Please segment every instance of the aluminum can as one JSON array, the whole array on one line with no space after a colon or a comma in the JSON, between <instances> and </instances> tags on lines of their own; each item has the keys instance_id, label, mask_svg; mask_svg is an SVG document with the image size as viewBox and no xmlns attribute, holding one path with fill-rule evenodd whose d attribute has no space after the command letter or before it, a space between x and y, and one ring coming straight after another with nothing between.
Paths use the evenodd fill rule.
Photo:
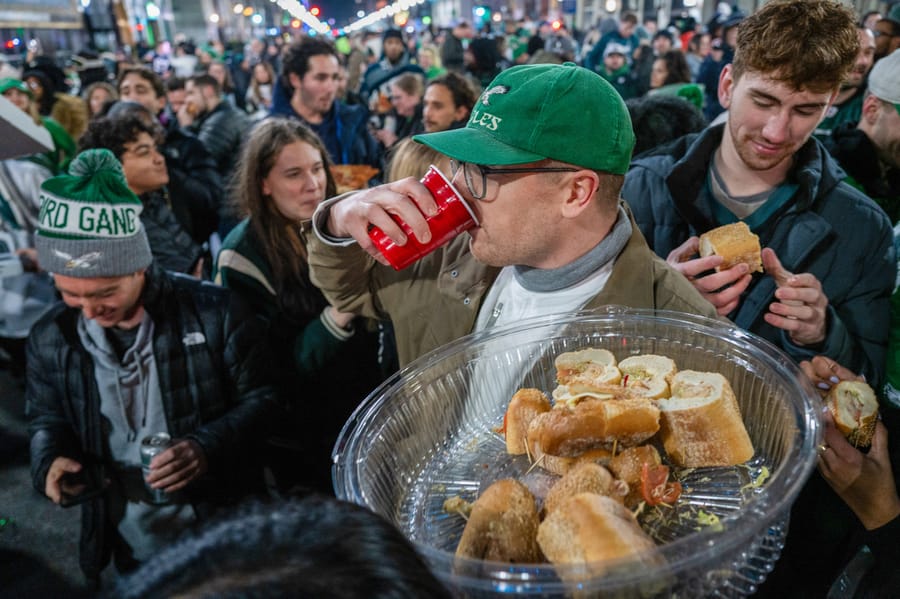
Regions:
<instances>
[{"instance_id":1,"label":"aluminum can","mask_svg":"<svg viewBox=\"0 0 900 599\"><path fill-rule=\"evenodd\" d=\"M149 497L149 501L154 504L165 504L170 502L170 497L166 492L160 489L152 489L146 482L146 478L150 472L150 464L154 456L162 452L173 444L170 435L166 433L157 433L145 437L141 443L140 451L143 476L145 480L145 485L148 491Z\"/></svg>"}]
</instances>

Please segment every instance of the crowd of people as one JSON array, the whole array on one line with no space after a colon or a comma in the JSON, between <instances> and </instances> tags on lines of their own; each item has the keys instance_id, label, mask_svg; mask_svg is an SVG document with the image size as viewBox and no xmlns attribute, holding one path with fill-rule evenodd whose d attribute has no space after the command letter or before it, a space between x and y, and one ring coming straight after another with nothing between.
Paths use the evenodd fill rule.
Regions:
<instances>
[{"instance_id":1,"label":"crowd of people","mask_svg":"<svg viewBox=\"0 0 900 599\"><path fill-rule=\"evenodd\" d=\"M109 566L124 576L167 556L178 564L207 545L188 531L230 514L243 500L332 493L330 452L344 423L367 394L397 369L463 335L535 316L614 304L724 318L783 349L823 391L841 379L862 377L882 393L882 421L869 454L844 443L828 421L818 469L795 503L785 551L760 596L825 596L840 577L862 596L879 596L898 585L894 536L900 521L897 479L900 415L900 292L896 294L900 189L900 13L858 15L830 0L773 0L752 14L720 13L704 25L685 16L664 27L626 12L577 37L558 24L510 22L502 32L477 31L466 22L413 35L394 28L337 39L256 40L231 56L220 45L160 44L150 53L87 72L70 91L65 72L46 57L33 57L19 76L0 79L0 93L48 132L53 145L44 153L0 160L0 250L19 254L23 273L0 279L0 324L0 339L10 367L25 373L34 487L55 503L82 502L81 567L95 584ZM447 174L476 216L478 226L400 272L388 266L368 235L373 224L400 245L407 241L398 216L421 242L431 237L425 218L438 208L420 179L431 163ZM364 517L329 498L317 503L253 504L260 528L242 538L273 556L271 520L327 511L333 538L358 533ZM721 257L698 257L699 234L741 220L761 238L765 273L751 273L745 264L720 270ZM405 568L412 594L437 596L439 585L406 548L387 567L365 572L372 579ZM186 584L170 566L127 592L136 597ZM162 432L173 443L143 465L140 440ZM89 496L71 498L69 480L87 474L104 487ZM313 566L284 563L279 584L301 584ZM226 563L246 547L229 537L215 555ZM375 173L347 187L341 167ZM320 561L350 555L346 544L320 550ZM369 546L361 561L385 557ZM391 548L405 543L388 529ZM861 561L866 575L847 574Z\"/></svg>"}]
</instances>

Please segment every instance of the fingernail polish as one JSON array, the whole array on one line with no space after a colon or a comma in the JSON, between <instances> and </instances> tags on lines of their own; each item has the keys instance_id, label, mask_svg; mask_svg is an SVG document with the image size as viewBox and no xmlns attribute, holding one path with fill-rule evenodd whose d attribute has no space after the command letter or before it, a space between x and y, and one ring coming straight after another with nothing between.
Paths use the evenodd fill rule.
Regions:
<instances>
[{"instance_id":1,"label":"fingernail polish","mask_svg":"<svg viewBox=\"0 0 900 599\"><path fill-rule=\"evenodd\" d=\"M830 385L824 382L820 382L816 384L818 388L826 391L830 390Z\"/></svg>"},{"instance_id":2,"label":"fingernail polish","mask_svg":"<svg viewBox=\"0 0 900 599\"><path fill-rule=\"evenodd\" d=\"M831 376L829 379L830 382L834 384L838 384L840 381L840 379L839 378L835 376Z\"/></svg>"}]
</instances>

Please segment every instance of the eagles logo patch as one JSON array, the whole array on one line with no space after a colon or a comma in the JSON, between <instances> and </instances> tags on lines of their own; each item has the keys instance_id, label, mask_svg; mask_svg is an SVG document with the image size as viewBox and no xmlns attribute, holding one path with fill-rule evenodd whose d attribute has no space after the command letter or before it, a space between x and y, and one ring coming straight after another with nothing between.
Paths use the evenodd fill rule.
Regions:
<instances>
[{"instance_id":1,"label":"eagles logo patch","mask_svg":"<svg viewBox=\"0 0 900 599\"><path fill-rule=\"evenodd\" d=\"M503 85L499 85L490 88L485 91L482 95L480 99L481 103L486 106L490 106L490 100L492 95L498 94L502 95L508 93L510 90L509 86Z\"/></svg>"}]
</instances>

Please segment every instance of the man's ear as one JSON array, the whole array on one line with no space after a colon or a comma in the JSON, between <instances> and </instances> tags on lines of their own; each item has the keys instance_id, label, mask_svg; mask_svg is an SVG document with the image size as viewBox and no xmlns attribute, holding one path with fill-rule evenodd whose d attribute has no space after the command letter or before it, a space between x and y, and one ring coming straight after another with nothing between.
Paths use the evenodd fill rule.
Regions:
<instances>
[{"instance_id":1,"label":"man's ear","mask_svg":"<svg viewBox=\"0 0 900 599\"><path fill-rule=\"evenodd\" d=\"M734 78L733 68L733 64L728 64L723 69L720 75L717 93L720 105L727 110L730 109L734 88L736 82Z\"/></svg>"},{"instance_id":2,"label":"man's ear","mask_svg":"<svg viewBox=\"0 0 900 599\"><path fill-rule=\"evenodd\" d=\"M865 96L861 109L861 118L870 126L874 125L878 118L882 102L870 93Z\"/></svg>"},{"instance_id":3,"label":"man's ear","mask_svg":"<svg viewBox=\"0 0 900 599\"><path fill-rule=\"evenodd\" d=\"M594 171L587 169L582 169L570 175L566 173L570 177L566 187L569 195L563 205L562 209L564 218L572 218L576 217L584 211L587 207L591 205L599 187L599 175Z\"/></svg>"},{"instance_id":4,"label":"man's ear","mask_svg":"<svg viewBox=\"0 0 900 599\"><path fill-rule=\"evenodd\" d=\"M297 73L290 72L292 73L288 73L288 81L293 89L296 90L300 88L301 79Z\"/></svg>"}]
</instances>

